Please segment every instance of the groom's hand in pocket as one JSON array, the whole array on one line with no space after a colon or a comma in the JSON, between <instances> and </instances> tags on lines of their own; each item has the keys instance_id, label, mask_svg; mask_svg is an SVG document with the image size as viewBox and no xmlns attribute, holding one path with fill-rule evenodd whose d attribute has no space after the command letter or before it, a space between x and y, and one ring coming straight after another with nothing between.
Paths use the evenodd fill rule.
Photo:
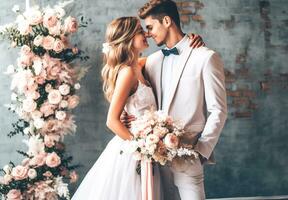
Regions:
<instances>
[{"instance_id":1,"label":"groom's hand in pocket","mask_svg":"<svg viewBox=\"0 0 288 200\"><path fill-rule=\"evenodd\" d=\"M191 42L190 45L190 47L195 48L197 48L205 46L205 42L204 44L202 37L201 36L196 34L190 33L191 34L187 34Z\"/></svg>"},{"instance_id":2,"label":"groom's hand in pocket","mask_svg":"<svg viewBox=\"0 0 288 200\"><path fill-rule=\"evenodd\" d=\"M127 115L129 114L125 111L123 111L120 117L121 122L125 125L126 128L130 128L131 126L131 122L135 120L136 119L135 116L131 115Z\"/></svg>"}]
</instances>

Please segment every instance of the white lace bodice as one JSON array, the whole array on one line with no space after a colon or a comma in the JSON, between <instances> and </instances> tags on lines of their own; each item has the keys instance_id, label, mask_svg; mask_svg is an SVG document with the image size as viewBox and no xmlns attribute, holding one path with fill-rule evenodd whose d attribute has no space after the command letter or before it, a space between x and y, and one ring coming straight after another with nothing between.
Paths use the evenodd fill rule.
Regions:
<instances>
[{"instance_id":1,"label":"white lace bodice","mask_svg":"<svg viewBox=\"0 0 288 200\"><path fill-rule=\"evenodd\" d=\"M127 100L127 102L125 106L125 111L129 113L127 114L133 115L136 117L142 115L146 109L156 109L156 102L155 97L153 93L152 88L147 86L139 81L138 80L139 83L137 89L134 94L131 95Z\"/></svg>"}]
</instances>

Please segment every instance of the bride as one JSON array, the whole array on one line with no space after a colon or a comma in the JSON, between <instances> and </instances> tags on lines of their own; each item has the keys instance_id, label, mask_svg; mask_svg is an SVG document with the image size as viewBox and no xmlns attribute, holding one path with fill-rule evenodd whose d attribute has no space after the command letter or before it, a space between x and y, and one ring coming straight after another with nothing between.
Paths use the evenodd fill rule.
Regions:
<instances>
[{"instance_id":1,"label":"bride","mask_svg":"<svg viewBox=\"0 0 288 200\"><path fill-rule=\"evenodd\" d=\"M103 89L106 98L110 104L106 123L109 129L115 133L115 137L110 141L94 165L87 174L72 198L72 200L141 200L146 191L142 191L141 186L141 176L136 173L137 162L130 153L119 154L126 140L131 140L133 137L131 133L120 120L121 113L125 110L129 115L138 116L142 114L147 109L156 108L156 104L153 92L143 75L143 68L137 64L138 59L141 52L148 47L144 31L140 24L140 20L135 17L122 17L112 21L107 27L104 60L105 65L102 71L102 77L104 81ZM154 165L153 174L153 199L157 200L161 200L160 180L158 168ZM193 39L192 44L197 42Z\"/></svg>"}]
</instances>

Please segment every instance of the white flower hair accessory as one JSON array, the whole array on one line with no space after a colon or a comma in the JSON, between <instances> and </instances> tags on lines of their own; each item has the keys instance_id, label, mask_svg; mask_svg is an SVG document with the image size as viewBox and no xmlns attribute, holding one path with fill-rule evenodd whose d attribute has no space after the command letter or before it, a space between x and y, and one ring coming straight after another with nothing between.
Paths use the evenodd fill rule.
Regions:
<instances>
[{"instance_id":1,"label":"white flower hair accessory","mask_svg":"<svg viewBox=\"0 0 288 200\"><path fill-rule=\"evenodd\" d=\"M103 43L102 46L102 51L104 54L108 54L108 53L112 48L110 44L106 42L107 43Z\"/></svg>"}]
</instances>

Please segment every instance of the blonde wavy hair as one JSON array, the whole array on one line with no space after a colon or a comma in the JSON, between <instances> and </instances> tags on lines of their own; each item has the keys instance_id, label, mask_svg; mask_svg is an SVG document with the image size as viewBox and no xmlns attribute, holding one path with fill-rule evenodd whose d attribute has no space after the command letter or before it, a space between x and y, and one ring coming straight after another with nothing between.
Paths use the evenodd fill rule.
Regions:
<instances>
[{"instance_id":1,"label":"blonde wavy hair","mask_svg":"<svg viewBox=\"0 0 288 200\"><path fill-rule=\"evenodd\" d=\"M108 26L106 32L106 43L109 44L109 51L104 54L104 66L101 73L103 80L103 90L106 98L110 103L114 91L118 73L121 67L127 66L131 66L134 64L136 57L135 53L133 51L133 38L137 33L139 29L139 19L136 17L121 17L112 21Z\"/></svg>"}]
</instances>

